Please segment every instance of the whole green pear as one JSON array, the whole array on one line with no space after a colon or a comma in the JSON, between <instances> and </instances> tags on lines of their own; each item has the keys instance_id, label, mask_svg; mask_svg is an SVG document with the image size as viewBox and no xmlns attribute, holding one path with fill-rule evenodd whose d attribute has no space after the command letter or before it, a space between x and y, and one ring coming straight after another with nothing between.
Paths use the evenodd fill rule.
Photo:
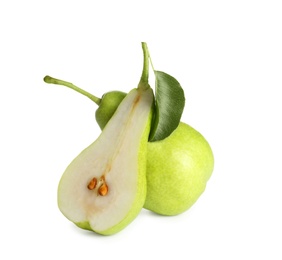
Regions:
<instances>
[{"instance_id":1,"label":"whole green pear","mask_svg":"<svg viewBox=\"0 0 282 260\"><path fill-rule=\"evenodd\" d=\"M212 173L214 165L214 157L210 145L202 135L190 126L181 122L176 130L170 136L163 140L148 143L147 172L147 194L144 208L148 209L156 213L164 215L176 215L185 211L191 207L205 190L206 184Z\"/></svg>"}]
</instances>

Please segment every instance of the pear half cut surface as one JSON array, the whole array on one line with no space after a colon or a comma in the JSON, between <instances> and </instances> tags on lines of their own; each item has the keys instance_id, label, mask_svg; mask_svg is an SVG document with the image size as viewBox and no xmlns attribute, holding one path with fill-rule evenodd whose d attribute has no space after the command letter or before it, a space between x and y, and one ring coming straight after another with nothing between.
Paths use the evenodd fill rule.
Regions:
<instances>
[{"instance_id":1,"label":"pear half cut surface","mask_svg":"<svg viewBox=\"0 0 282 260\"><path fill-rule=\"evenodd\" d=\"M147 145L151 122L152 114L153 92L150 87L146 89L138 88L131 90L123 100L113 116L97 139L77 156L66 169L60 181L58 189L58 205L60 210L67 218L81 228L91 230L97 233L108 235L113 234L121 230L125 227L136 217L143 207L146 196L146 161Z\"/></svg>"}]
</instances>

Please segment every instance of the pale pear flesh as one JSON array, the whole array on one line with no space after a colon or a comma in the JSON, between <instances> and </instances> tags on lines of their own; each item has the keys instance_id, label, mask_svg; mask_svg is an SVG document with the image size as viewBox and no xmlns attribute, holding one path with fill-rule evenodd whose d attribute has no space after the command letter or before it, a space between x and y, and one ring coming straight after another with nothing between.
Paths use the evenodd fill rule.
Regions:
<instances>
[{"instance_id":1,"label":"pale pear flesh","mask_svg":"<svg viewBox=\"0 0 282 260\"><path fill-rule=\"evenodd\" d=\"M98 233L105 234L113 234L124 228L128 224L136 217L142 208L146 197L146 160L147 144L150 127L152 111L153 93L149 87L147 90L133 89L123 100L117 110L100 135L97 140L80 153L71 163L65 171L60 181L58 189L58 204L61 211L67 218L82 228L90 229Z\"/></svg>"}]
</instances>

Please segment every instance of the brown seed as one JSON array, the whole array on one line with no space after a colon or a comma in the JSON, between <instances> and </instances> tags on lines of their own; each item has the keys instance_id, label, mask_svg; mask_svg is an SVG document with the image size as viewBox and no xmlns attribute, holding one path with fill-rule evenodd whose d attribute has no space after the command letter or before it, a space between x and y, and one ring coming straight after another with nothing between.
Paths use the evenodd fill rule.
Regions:
<instances>
[{"instance_id":1,"label":"brown seed","mask_svg":"<svg viewBox=\"0 0 282 260\"><path fill-rule=\"evenodd\" d=\"M108 187L106 183L104 183L99 187L98 191L99 195L104 196L108 193Z\"/></svg>"},{"instance_id":2,"label":"brown seed","mask_svg":"<svg viewBox=\"0 0 282 260\"><path fill-rule=\"evenodd\" d=\"M88 187L89 191L90 190L96 189L95 188L97 184L97 179L94 177L89 183L87 187Z\"/></svg>"}]
</instances>

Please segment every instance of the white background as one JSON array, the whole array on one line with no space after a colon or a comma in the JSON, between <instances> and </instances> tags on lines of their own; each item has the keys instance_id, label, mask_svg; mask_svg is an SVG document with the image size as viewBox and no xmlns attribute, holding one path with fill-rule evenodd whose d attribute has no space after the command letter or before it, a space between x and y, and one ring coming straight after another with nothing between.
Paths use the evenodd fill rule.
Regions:
<instances>
[{"instance_id":1,"label":"white background","mask_svg":"<svg viewBox=\"0 0 282 260\"><path fill-rule=\"evenodd\" d=\"M257 259L282 259L282 180L281 95L282 79L282 12L281 1L240 1L165 1L124 1L35 1L0 1L0 102L1 124L0 234L1 242L0 259L116 259ZM189 211L174 217L162 217L143 210L133 223L116 235L105 237L79 229L63 217L57 206L56 195L58 182L64 169L75 156L98 136L100 131L94 120L96 105L86 98L64 87L45 84L42 79L47 74L70 81L98 96L113 89L128 91L137 85L141 73L142 63L141 41L147 42L156 69L164 71L174 76L183 86L186 96L186 106L182 119L200 131L211 144L215 157L215 169L205 192Z\"/></svg>"}]
</instances>

